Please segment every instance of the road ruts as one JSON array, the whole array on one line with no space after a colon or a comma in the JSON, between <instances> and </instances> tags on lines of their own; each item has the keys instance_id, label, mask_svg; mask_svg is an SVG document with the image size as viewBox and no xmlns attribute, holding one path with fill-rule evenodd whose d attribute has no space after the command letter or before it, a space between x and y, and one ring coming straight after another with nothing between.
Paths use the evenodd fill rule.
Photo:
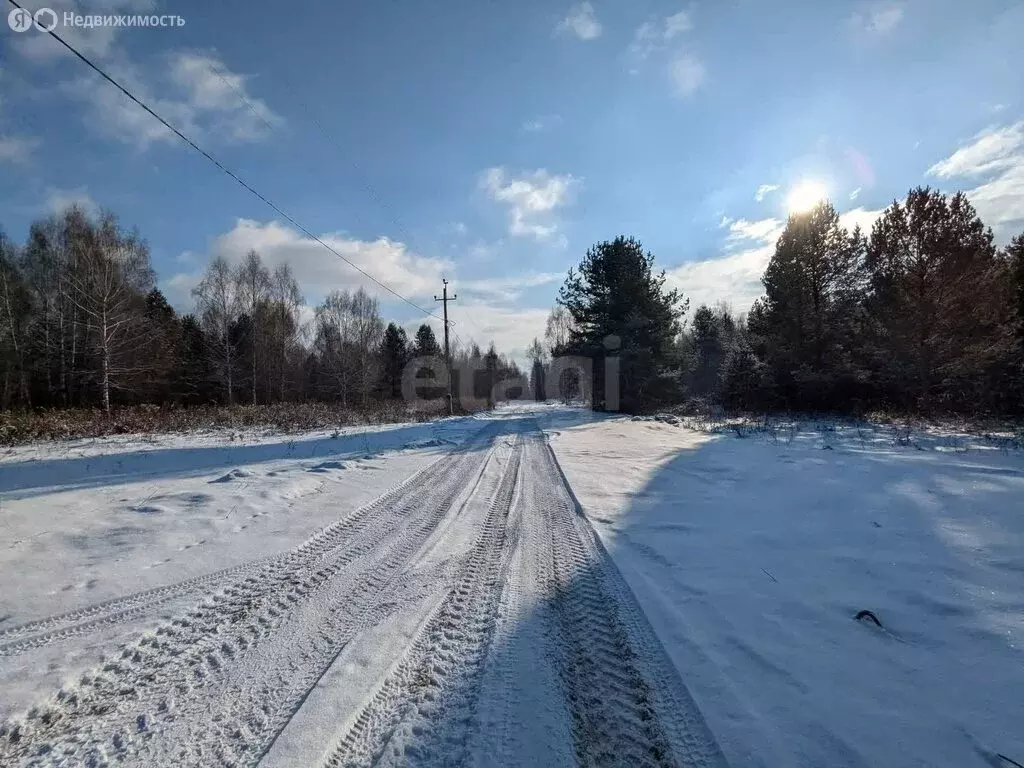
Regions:
<instances>
[{"instance_id":1,"label":"road ruts","mask_svg":"<svg viewBox=\"0 0 1024 768\"><path fill-rule=\"evenodd\" d=\"M725 758L631 592L575 500L551 450L541 435L529 439L525 455L536 496L531 503L543 513L553 546L550 591L555 636L561 639L556 658L571 719L575 750L581 766L725 766Z\"/></svg>"},{"instance_id":2,"label":"road ruts","mask_svg":"<svg viewBox=\"0 0 1024 768\"><path fill-rule=\"evenodd\" d=\"M514 459L493 496L484 528L460 577L366 706L340 724L339 741L322 768L493 765L667 766L724 767L724 757L630 592L576 503L541 432L526 425Z\"/></svg>"},{"instance_id":3,"label":"road ruts","mask_svg":"<svg viewBox=\"0 0 1024 768\"><path fill-rule=\"evenodd\" d=\"M0 657L14 656L30 650L144 617L172 600L209 591L218 585L257 571L272 559L268 558L248 562L182 581L102 602L80 609L29 622L0 632Z\"/></svg>"},{"instance_id":4,"label":"road ruts","mask_svg":"<svg viewBox=\"0 0 1024 768\"><path fill-rule=\"evenodd\" d=\"M515 519L510 519L520 471L522 443L519 437L496 486L483 489L475 497L489 503L484 525L461 572L403 658L355 720L325 764L325 768L349 768L353 766L384 766L428 763L435 766L464 764L482 666L487 656L503 581L509 565L507 539L518 530Z\"/></svg>"},{"instance_id":5,"label":"road ruts","mask_svg":"<svg viewBox=\"0 0 1024 768\"><path fill-rule=\"evenodd\" d=\"M194 610L162 625L156 632L126 646L100 668L60 691L48 704L34 708L25 719L0 726L0 765L104 765L139 761L145 765L254 764L268 742L291 714L286 696L266 713L264 703L248 699L250 723L202 755L180 753L189 745L161 738L165 729L198 717L203 733L220 732L218 727L203 729L217 703L208 697L217 682L225 680L285 627L285 645L296 626L291 619L307 605L322 604L321 594L340 584L342 593L358 595L356 617L371 620L373 589L384 586L379 574L398 570L479 475L502 428L496 423L389 493L319 533L287 555L234 582ZM335 620L318 613L301 626L306 636L319 636L321 619ZM328 648L344 642L343 628L335 623L325 634ZM275 670L256 669L257 680Z\"/></svg>"}]
</instances>

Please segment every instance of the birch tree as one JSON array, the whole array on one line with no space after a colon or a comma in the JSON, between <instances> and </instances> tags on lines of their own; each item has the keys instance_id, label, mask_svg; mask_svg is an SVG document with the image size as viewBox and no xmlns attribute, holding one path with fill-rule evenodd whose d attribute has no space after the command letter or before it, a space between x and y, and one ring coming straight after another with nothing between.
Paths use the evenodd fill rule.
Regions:
<instances>
[{"instance_id":1,"label":"birch tree","mask_svg":"<svg viewBox=\"0 0 1024 768\"><path fill-rule=\"evenodd\" d=\"M145 294L154 284L154 274L150 264L148 247L135 233L127 234L121 232L114 217L107 214L92 237L81 243L81 269L71 277L72 301L85 322L87 347L99 361L98 381L101 404L108 414L111 407L111 390L125 388L132 378L146 370L147 361L140 351L146 344L146 327L143 314Z\"/></svg>"},{"instance_id":2,"label":"birch tree","mask_svg":"<svg viewBox=\"0 0 1024 768\"><path fill-rule=\"evenodd\" d=\"M257 379L259 349L262 336L261 332L267 312L266 304L269 296L271 284L270 276L259 255L255 250L249 250L235 275L237 295L241 311L248 315L251 329L251 396L253 405L257 404Z\"/></svg>"},{"instance_id":3,"label":"birch tree","mask_svg":"<svg viewBox=\"0 0 1024 768\"><path fill-rule=\"evenodd\" d=\"M201 322L205 334L212 371L223 386L228 404L232 404L234 399L233 385L234 345L231 330L238 318L239 303L236 288L236 282L230 266L223 256L217 256L209 264L202 280L193 292Z\"/></svg>"}]
</instances>

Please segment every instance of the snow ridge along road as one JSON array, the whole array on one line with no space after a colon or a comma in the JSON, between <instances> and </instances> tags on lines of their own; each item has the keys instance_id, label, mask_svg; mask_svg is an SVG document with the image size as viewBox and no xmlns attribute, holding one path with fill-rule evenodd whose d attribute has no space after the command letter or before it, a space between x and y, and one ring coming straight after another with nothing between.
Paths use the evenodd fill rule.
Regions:
<instances>
[{"instance_id":1,"label":"snow ridge along road","mask_svg":"<svg viewBox=\"0 0 1024 768\"><path fill-rule=\"evenodd\" d=\"M105 663L20 719L0 727L0 765L252 766L262 763L326 766L403 765L550 765L723 766L722 754L634 599L576 503L534 419L499 419L402 485L323 530L288 553L8 630L0 635L0 657L68 638L182 595L207 595L194 608L111 654ZM379 660L359 706L330 712L329 725L312 740L320 746L296 753L282 734L300 727L305 713L338 685L338 665L351 666L350 648L399 619L414 627L397 658Z\"/></svg>"}]
</instances>

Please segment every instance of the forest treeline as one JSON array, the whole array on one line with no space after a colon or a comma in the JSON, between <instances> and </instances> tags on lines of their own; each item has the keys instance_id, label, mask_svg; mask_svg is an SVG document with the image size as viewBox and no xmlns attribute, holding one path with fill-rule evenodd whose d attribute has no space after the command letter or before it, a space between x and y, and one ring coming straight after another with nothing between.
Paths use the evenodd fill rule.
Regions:
<instances>
[{"instance_id":1,"label":"forest treeline","mask_svg":"<svg viewBox=\"0 0 1024 768\"><path fill-rule=\"evenodd\" d=\"M618 409L639 411L674 405L692 397L739 411L799 410L803 411L1021 414L1024 409L1024 234L1000 249L964 193L948 196L930 188L916 188L887 208L868 233L845 230L834 207L826 201L788 219L762 279L764 293L743 316L725 305L697 307L688 318L689 303L654 270L654 257L635 239L622 237L595 245L567 278L548 323L547 348L556 355L575 354L594 360L593 395L596 409L609 405L602 369L610 354L618 358ZM537 342L531 348L533 381L545 382L545 349Z\"/></svg>"},{"instance_id":2,"label":"forest treeline","mask_svg":"<svg viewBox=\"0 0 1024 768\"><path fill-rule=\"evenodd\" d=\"M0 406L4 409L97 407L109 412L112 406L146 404L188 406L324 401L353 411L401 398L401 376L407 362L416 356L437 356L442 353L432 328L424 323L410 340L403 327L383 320L378 301L363 290L331 290L317 307L307 307L289 263L269 269L255 250L234 266L221 257L213 258L193 292L194 312L180 316L156 285L148 246L138 233L126 231L111 212L93 218L76 206L31 225L26 244L18 247L0 232ZM454 350L455 361L482 371L475 384L482 402L496 381L521 376L516 366L492 346L484 353L475 345Z\"/></svg>"},{"instance_id":3,"label":"forest treeline","mask_svg":"<svg viewBox=\"0 0 1024 768\"><path fill-rule=\"evenodd\" d=\"M788 218L763 277L764 294L742 315L725 305L690 307L682 292L670 287L638 240L622 237L594 245L568 275L549 319L545 339L529 346L530 379L534 397L590 397L595 407L637 412L697 400L739 411L798 410L1019 414L1024 410L1024 234L1001 249L966 197L918 187L887 208L868 233L845 230L828 201ZM143 404L183 406L319 402L359 411L402 400L402 376L410 359L443 354L431 326L422 324L410 340L400 325L383 320L377 300L362 290L332 290L318 306L308 308L288 263L269 269L254 250L237 265L215 257L193 291L194 311L181 316L157 288L146 242L108 212L94 218L76 207L32 224L23 246L0 235L0 405L3 409L96 408ZM476 346L454 349L453 367L471 371L472 382L456 382L456 391L473 394L476 405L491 403L497 389L514 395L521 371L492 345L485 353ZM552 371L551 360L570 356L592 365L584 380L573 370ZM615 393L604 391L609 357L615 357Z\"/></svg>"}]
</instances>

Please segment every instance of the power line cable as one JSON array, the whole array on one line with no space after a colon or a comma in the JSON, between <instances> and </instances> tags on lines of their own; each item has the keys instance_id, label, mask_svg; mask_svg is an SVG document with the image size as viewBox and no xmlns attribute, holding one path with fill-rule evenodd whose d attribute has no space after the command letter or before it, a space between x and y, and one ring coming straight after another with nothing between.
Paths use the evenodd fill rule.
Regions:
<instances>
[{"instance_id":1,"label":"power line cable","mask_svg":"<svg viewBox=\"0 0 1024 768\"><path fill-rule=\"evenodd\" d=\"M239 90L219 69L212 61L207 61L208 68L234 93L267 128L271 133L275 132L275 128L255 106L243 91ZM410 240L408 232L368 182L364 186L367 190L381 206L388 209L392 222L407 242ZM310 112L307 105L299 99L308 116L326 138L331 139L328 133ZM463 343L462 339L454 329L455 321L449 320L448 325L461 346ZM354 161L350 160L354 169L362 176L362 171ZM481 334L485 333L478 327Z\"/></svg>"},{"instance_id":2,"label":"power line cable","mask_svg":"<svg viewBox=\"0 0 1024 768\"><path fill-rule=\"evenodd\" d=\"M441 320L438 316L409 299L358 266L332 247L229 169L214 157L137 97L126 88L52 30L45 30L49 35L108 82L114 86L132 101L170 130L193 149L212 163L220 170L298 229L360 273L393 295L425 315ZM11 5L21 10L26 10L15 0L7 0Z\"/></svg>"}]
</instances>

